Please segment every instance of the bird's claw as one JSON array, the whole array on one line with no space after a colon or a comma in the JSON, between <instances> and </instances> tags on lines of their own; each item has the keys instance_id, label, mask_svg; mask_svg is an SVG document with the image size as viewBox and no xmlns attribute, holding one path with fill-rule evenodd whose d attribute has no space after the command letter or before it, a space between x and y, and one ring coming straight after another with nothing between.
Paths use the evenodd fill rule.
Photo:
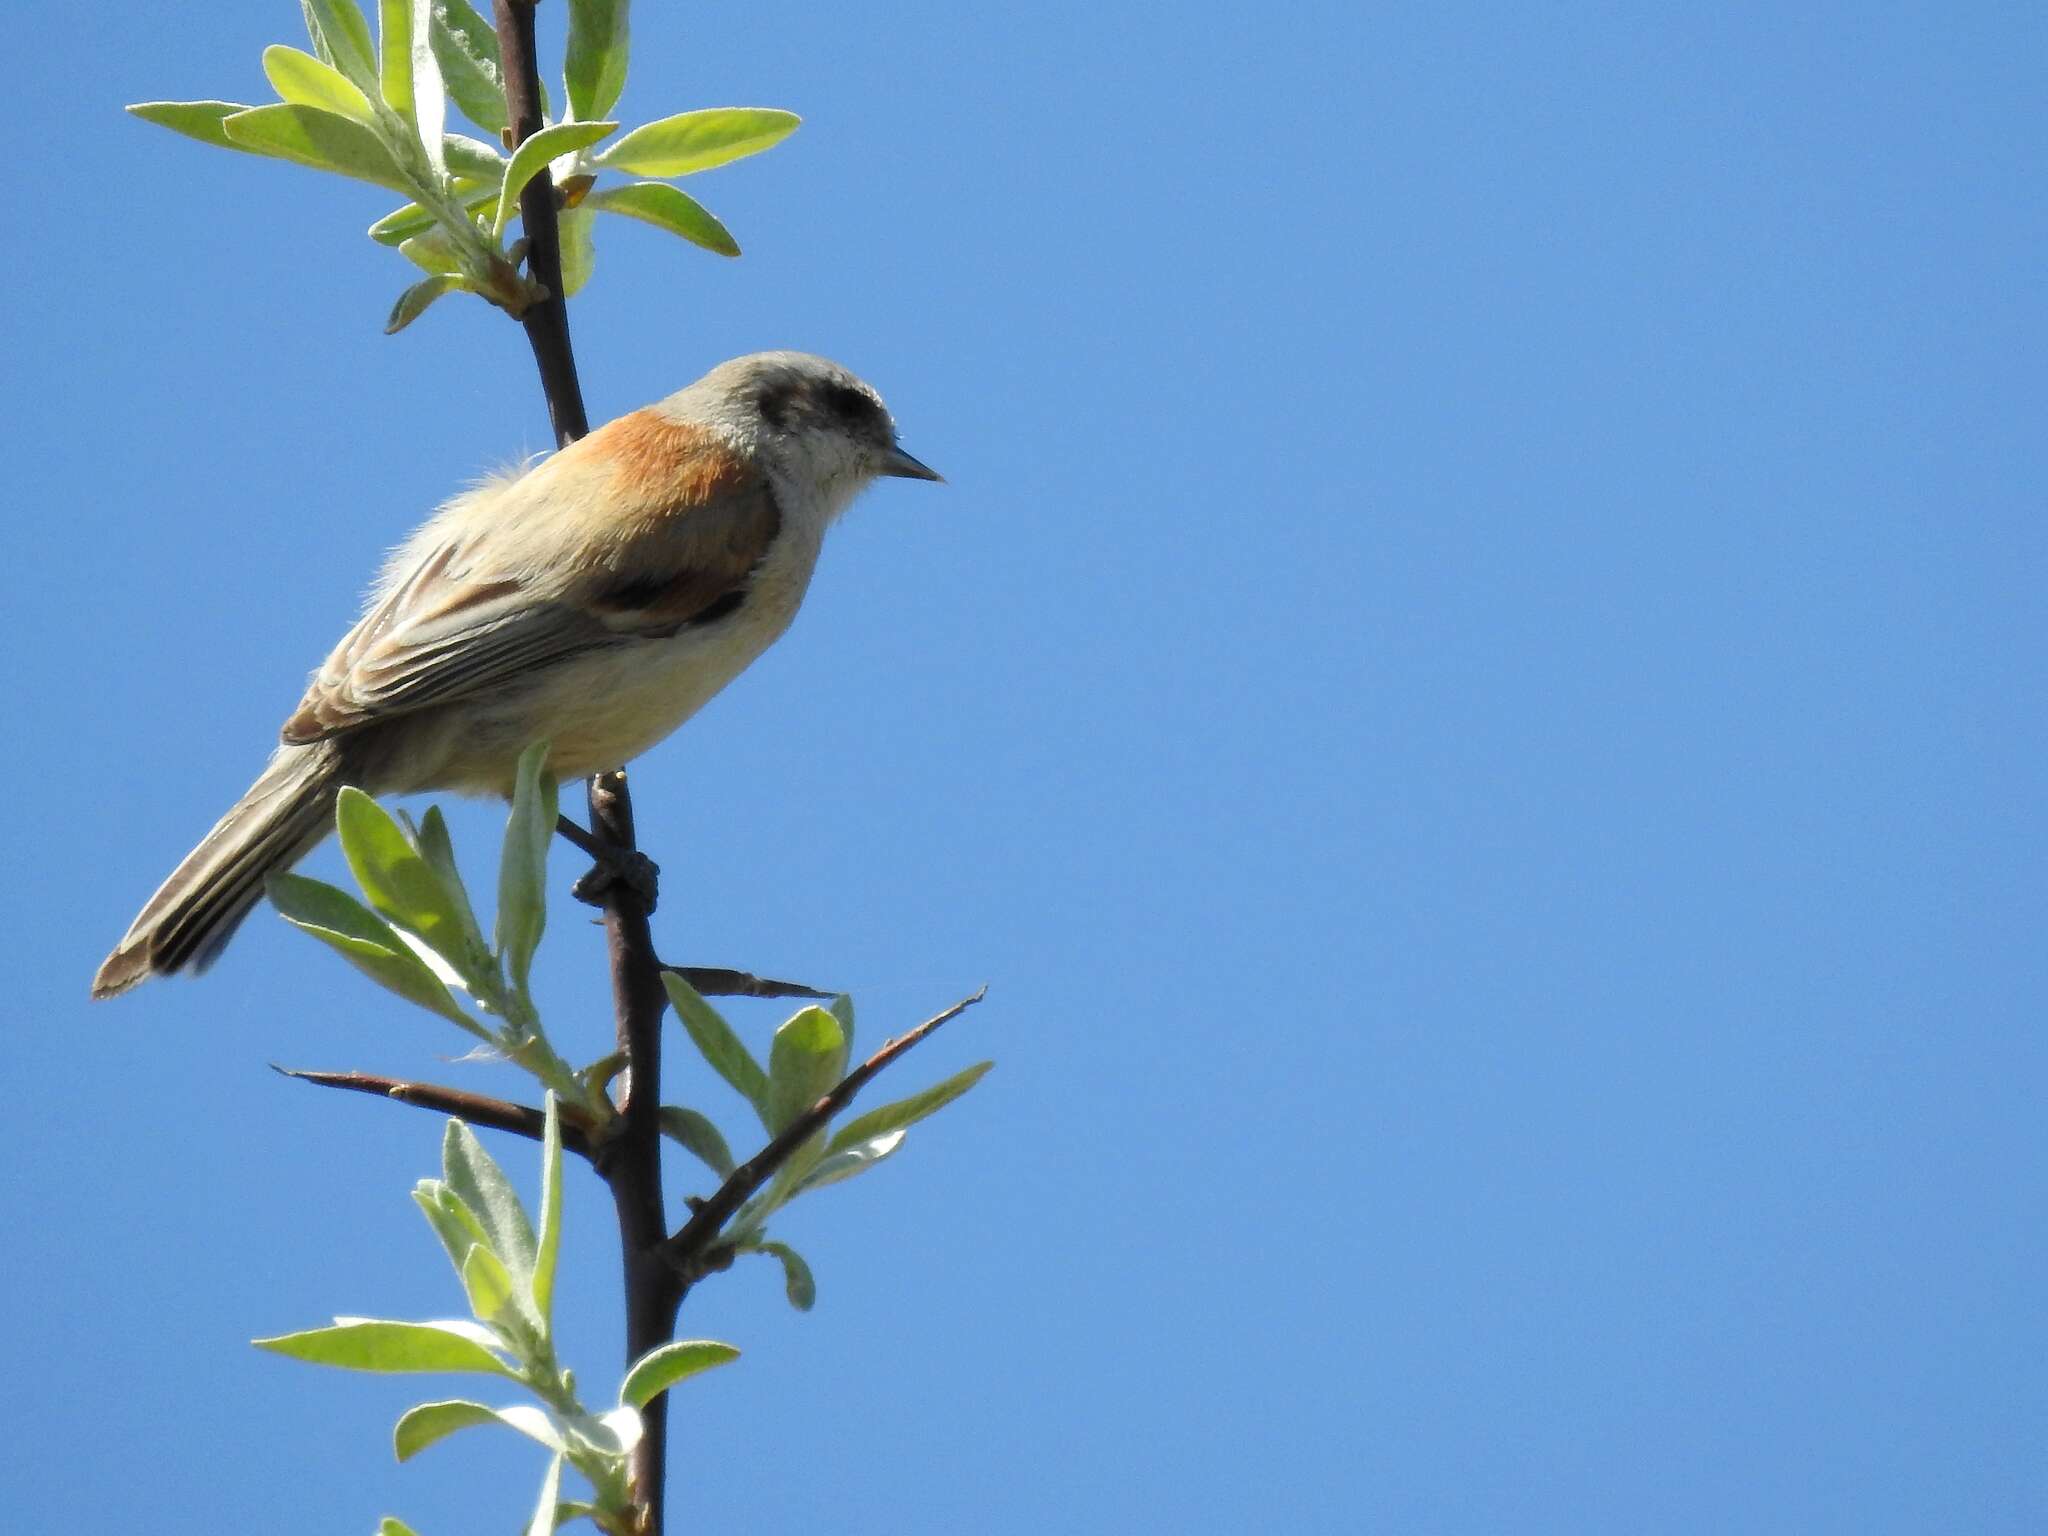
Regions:
<instances>
[{"instance_id":1,"label":"bird's claw","mask_svg":"<svg viewBox=\"0 0 2048 1536\"><path fill-rule=\"evenodd\" d=\"M621 886L640 897L649 915L655 911L658 897L658 867L646 854L633 850L618 850L599 858L593 867L572 884L571 893L578 901L603 908L612 889Z\"/></svg>"}]
</instances>

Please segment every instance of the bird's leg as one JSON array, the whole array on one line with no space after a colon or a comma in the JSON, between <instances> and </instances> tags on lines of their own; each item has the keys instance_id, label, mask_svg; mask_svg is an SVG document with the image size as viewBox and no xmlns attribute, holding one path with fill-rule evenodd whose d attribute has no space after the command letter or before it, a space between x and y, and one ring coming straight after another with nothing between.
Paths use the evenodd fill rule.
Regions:
<instances>
[{"instance_id":1,"label":"bird's leg","mask_svg":"<svg viewBox=\"0 0 2048 1536\"><path fill-rule=\"evenodd\" d=\"M658 896L658 867L645 853L618 848L593 834L566 816L558 816L557 833L593 858L593 867L573 883L570 894L589 905L603 907L608 889L620 883L641 897L650 915L655 910Z\"/></svg>"}]
</instances>

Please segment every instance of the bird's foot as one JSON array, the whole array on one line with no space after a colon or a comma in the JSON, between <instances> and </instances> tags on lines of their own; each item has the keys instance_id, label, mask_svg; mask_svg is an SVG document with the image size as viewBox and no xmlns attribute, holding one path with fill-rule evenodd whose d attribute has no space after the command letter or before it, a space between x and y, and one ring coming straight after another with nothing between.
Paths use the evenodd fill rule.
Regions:
<instances>
[{"instance_id":1,"label":"bird's foot","mask_svg":"<svg viewBox=\"0 0 2048 1536\"><path fill-rule=\"evenodd\" d=\"M639 897L650 915L655 910L658 898L659 867L646 855L637 851L613 849L600 854L590 870L572 884L571 893L578 901L603 908L613 888L623 887Z\"/></svg>"}]
</instances>

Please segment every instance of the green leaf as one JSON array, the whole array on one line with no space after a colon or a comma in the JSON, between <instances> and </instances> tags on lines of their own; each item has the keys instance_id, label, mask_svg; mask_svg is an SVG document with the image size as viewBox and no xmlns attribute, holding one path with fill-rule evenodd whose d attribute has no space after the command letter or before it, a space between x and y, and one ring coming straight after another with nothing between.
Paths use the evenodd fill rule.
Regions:
<instances>
[{"instance_id":1,"label":"green leaf","mask_svg":"<svg viewBox=\"0 0 2048 1536\"><path fill-rule=\"evenodd\" d=\"M399 243L398 251L416 266L433 275L464 275L463 257L446 231L438 227Z\"/></svg>"},{"instance_id":2,"label":"green leaf","mask_svg":"<svg viewBox=\"0 0 2048 1536\"><path fill-rule=\"evenodd\" d=\"M412 47L412 18L413 0L378 0L379 42L379 87L384 102L407 124L415 124L414 104L415 100Z\"/></svg>"},{"instance_id":3,"label":"green leaf","mask_svg":"<svg viewBox=\"0 0 2048 1536\"><path fill-rule=\"evenodd\" d=\"M431 276L403 291L395 303L386 323L385 334L395 334L409 325L437 300L454 291L476 291L468 279L460 274L444 273Z\"/></svg>"},{"instance_id":4,"label":"green leaf","mask_svg":"<svg viewBox=\"0 0 2048 1536\"><path fill-rule=\"evenodd\" d=\"M843 1076L847 1054L845 1033L837 1018L824 1008L813 1006L802 1009L779 1027L773 1038L769 1063L768 1129L777 1135L824 1096Z\"/></svg>"},{"instance_id":5,"label":"green leaf","mask_svg":"<svg viewBox=\"0 0 2048 1536\"><path fill-rule=\"evenodd\" d=\"M550 1462L542 1484L535 1512L526 1528L525 1536L550 1536L556 1528L556 1510L559 1497L563 1455L557 1454Z\"/></svg>"},{"instance_id":6,"label":"green leaf","mask_svg":"<svg viewBox=\"0 0 2048 1536\"><path fill-rule=\"evenodd\" d=\"M384 923L351 896L321 882L293 874L281 873L270 876L266 886L271 902L285 919L338 951L361 971L392 992L487 1039L489 1034L458 1007L444 982Z\"/></svg>"},{"instance_id":7,"label":"green leaf","mask_svg":"<svg viewBox=\"0 0 2048 1536\"><path fill-rule=\"evenodd\" d=\"M828 1009L840 1023L850 1052L855 1038L855 1009L853 1000L850 994L841 993L832 998L826 1005Z\"/></svg>"},{"instance_id":8,"label":"green leaf","mask_svg":"<svg viewBox=\"0 0 2048 1536\"><path fill-rule=\"evenodd\" d=\"M835 1151L911 1125L929 1116L970 1090L995 1064L991 1061L985 1061L969 1067L933 1086L855 1117L840 1127L831 1138L830 1150Z\"/></svg>"},{"instance_id":9,"label":"green leaf","mask_svg":"<svg viewBox=\"0 0 2048 1536\"><path fill-rule=\"evenodd\" d=\"M414 1529L398 1518L387 1516L381 1519L375 1536L418 1536Z\"/></svg>"},{"instance_id":10,"label":"green leaf","mask_svg":"<svg viewBox=\"0 0 2048 1536\"><path fill-rule=\"evenodd\" d=\"M471 121L496 136L509 125L496 32L465 0L432 0L433 24L430 30L432 48L448 93Z\"/></svg>"},{"instance_id":11,"label":"green leaf","mask_svg":"<svg viewBox=\"0 0 2048 1536\"><path fill-rule=\"evenodd\" d=\"M512 1377L515 1373L471 1331L447 1322L424 1323L340 1318L334 1326L252 1341L256 1347L308 1362L361 1371L388 1373L431 1372L472 1372Z\"/></svg>"},{"instance_id":12,"label":"green leaf","mask_svg":"<svg viewBox=\"0 0 2048 1536\"><path fill-rule=\"evenodd\" d=\"M507 162L491 146L475 139L456 134L445 134L442 140L444 157L451 175L490 187L495 201L495 191L505 172Z\"/></svg>"},{"instance_id":13,"label":"green leaf","mask_svg":"<svg viewBox=\"0 0 2048 1536\"><path fill-rule=\"evenodd\" d=\"M489 1247L489 1240L477 1215L440 1180L421 1180L415 1186L413 1196L441 1241L460 1279L469 1250L478 1246Z\"/></svg>"},{"instance_id":14,"label":"green leaf","mask_svg":"<svg viewBox=\"0 0 2048 1536\"><path fill-rule=\"evenodd\" d=\"M249 105L216 101L170 102L160 101L131 104L125 110L143 120L163 126L207 144L249 153L263 153L229 138L221 124L227 117L253 110Z\"/></svg>"},{"instance_id":15,"label":"green leaf","mask_svg":"<svg viewBox=\"0 0 2048 1536\"><path fill-rule=\"evenodd\" d=\"M558 215L558 231L560 240L564 298L573 298L587 283L594 269L593 215L586 206L561 210Z\"/></svg>"},{"instance_id":16,"label":"green leaf","mask_svg":"<svg viewBox=\"0 0 2048 1536\"><path fill-rule=\"evenodd\" d=\"M254 108L223 118L222 127L229 139L239 147L406 193L413 189L381 138L369 128L347 117L307 106L280 104Z\"/></svg>"},{"instance_id":17,"label":"green leaf","mask_svg":"<svg viewBox=\"0 0 2048 1536\"><path fill-rule=\"evenodd\" d=\"M563 79L572 112L578 120L595 121L606 116L619 99L628 72L628 0L569 0L569 26Z\"/></svg>"},{"instance_id":18,"label":"green leaf","mask_svg":"<svg viewBox=\"0 0 2048 1536\"><path fill-rule=\"evenodd\" d=\"M518 145L505 172L494 222L494 233L501 238L518 206L520 191L545 167L555 159L598 142L616 130L618 125L613 122L580 122L560 124L540 129Z\"/></svg>"},{"instance_id":19,"label":"green leaf","mask_svg":"<svg viewBox=\"0 0 2048 1536\"><path fill-rule=\"evenodd\" d=\"M595 164L630 174L672 177L703 171L768 149L792 133L802 121L797 115L777 109L743 108L713 108L682 113L637 127L599 156Z\"/></svg>"},{"instance_id":20,"label":"green leaf","mask_svg":"<svg viewBox=\"0 0 2048 1536\"><path fill-rule=\"evenodd\" d=\"M562 1150L559 1097L550 1089L544 1100L545 1115L542 1148L542 1187L540 1203L540 1228L535 1250L530 1287L536 1311L544 1327L551 1323L553 1294L560 1249L562 1218L562 1193L561 1180Z\"/></svg>"},{"instance_id":21,"label":"green leaf","mask_svg":"<svg viewBox=\"0 0 2048 1536\"><path fill-rule=\"evenodd\" d=\"M738 1252L767 1254L779 1260L784 1272L786 1296L792 1306L800 1311L811 1311L816 1299L815 1280L808 1264L794 1249L778 1241L757 1240L740 1245Z\"/></svg>"},{"instance_id":22,"label":"green leaf","mask_svg":"<svg viewBox=\"0 0 2048 1536\"><path fill-rule=\"evenodd\" d=\"M658 1346L641 1357L630 1369L620 1389L619 1400L623 1406L642 1408L657 1395L693 1375L738 1358L740 1352L732 1346L714 1341L697 1340L673 1342Z\"/></svg>"},{"instance_id":23,"label":"green leaf","mask_svg":"<svg viewBox=\"0 0 2048 1536\"><path fill-rule=\"evenodd\" d=\"M283 100L346 116L364 124L374 123L375 117L369 98L336 69L305 52L282 45L272 45L264 50L262 61L266 76Z\"/></svg>"},{"instance_id":24,"label":"green leaf","mask_svg":"<svg viewBox=\"0 0 2048 1536\"><path fill-rule=\"evenodd\" d=\"M394 1428L394 1447L398 1461L405 1462L432 1444L464 1428L497 1421L497 1412L484 1404L463 1400L448 1400L417 1405L403 1414Z\"/></svg>"},{"instance_id":25,"label":"green leaf","mask_svg":"<svg viewBox=\"0 0 2048 1536\"><path fill-rule=\"evenodd\" d=\"M725 226L698 202L679 189L660 182L645 181L596 189L587 196L582 207L622 215L650 223L714 253L736 258L741 250Z\"/></svg>"},{"instance_id":26,"label":"green leaf","mask_svg":"<svg viewBox=\"0 0 2048 1536\"><path fill-rule=\"evenodd\" d=\"M714 1123L697 1111L681 1106L662 1106L659 1117L661 1131L696 1156L722 1179L730 1177L736 1165L725 1139Z\"/></svg>"},{"instance_id":27,"label":"green leaf","mask_svg":"<svg viewBox=\"0 0 2048 1536\"><path fill-rule=\"evenodd\" d=\"M555 779L543 770L550 745L544 741L529 746L518 759L512 805L504 836L496 927L497 945L512 982L522 995L526 993L532 960L545 928L545 863L558 818L558 789Z\"/></svg>"},{"instance_id":28,"label":"green leaf","mask_svg":"<svg viewBox=\"0 0 2048 1536\"><path fill-rule=\"evenodd\" d=\"M433 177L446 177L448 169L445 140L448 95L437 50L432 0L409 0L409 63L415 132Z\"/></svg>"},{"instance_id":29,"label":"green leaf","mask_svg":"<svg viewBox=\"0 0 2048 1536\"><path fill-rule=\"evenodd\" d=\"M444 1176L448 1189L473 1212L486 1235L491 1250L513 1273L523 1287L531 1280L538 1246L532 1227L513 1186L467 1124L452 1118L446 1126L442 1151Z\"/></svg>"},{"instance_id":30,"label":"green leaf","mask_svg":"<svg viewBox=\"0 0 2048 1536\"><path fill-rule=\"evenodd\" d=\"M481 1323L496 1323L507 1314L515 1312L515 1283L506 1266L486 1246L479 1244L471 1247L464 1261L462 1277L473 1314Z\"/></svg>"},{"instance_id":31,"label":"green leaf","mask_svg":"<svg viewBox=\"0 0 2048 1536\"><path fill-rule=\"evenodd\" d=\"M377 52L367 20L353 0L302 0L302 9L306 17L309 35L321 60L338 71L365 93L377 90Z\"/></svg>"},{"instance_id":32,"label":"green leaf","mask_svg":"<svg viewBox=\"0 0 2048 1536\"><path fill-rule=\"evenodd\" d=\"M771 1134L774 1128L769 1119L768 1076L723 1018L676 971L664 970L661 977L677 1015L699 1051L712 1069L752 1105Z\"/></svg>"},{"instance_id":33,"label":"green leaf","mask_svg":"<svg viewBox=\"0 0 2048 1536\"><path fill-rule=\"evenodd\" d=\"M845 1180L868 1170L895 1152L908 1134L899 1129L836 1149L819 1161L797 1184L793 1194L803 1193Z\"/></svg>"},{"instance_id":34,"label":"green leaf","mask_svg":"<svg viewBox=\"0 0 2048 1536\"><path fill-rule=\"evenodd\" d=\"M438 876L449 899L465 945L470 946L475 954L487 957L488 950L477 922L456 862L451 839L445 820L438 806L429 806L421 819L413 841L420 854Z\"/></svg>"},{"instance_id":35,"label":"green leaf","mask_svg":"<svg viewBox=\"0 0 2048 1536\"><path fill-rule=\"evenodd\" d=\"M374 911L416 934L459 972L470 975L480 957L468 946L473 923L466 911L467 903L452 894L442 873L415 846L398 824L371 796L352 786L341 789L336 808L337 831L345 859Z\"/></svg>"}]
</instances>

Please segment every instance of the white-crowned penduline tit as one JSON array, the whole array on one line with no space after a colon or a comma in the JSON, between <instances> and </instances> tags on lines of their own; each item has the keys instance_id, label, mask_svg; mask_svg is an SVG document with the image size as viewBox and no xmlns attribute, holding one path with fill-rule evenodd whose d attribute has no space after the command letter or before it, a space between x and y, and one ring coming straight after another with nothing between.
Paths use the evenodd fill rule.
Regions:
<instances>
[{"instance_id":1,"label":"white-crowned penduline tit","mask_svg":"<svg viewBox=\"0 0 2048 1536\"><path fill-rule=\"evenodd\" d=\"M768 352L726 362L675 395L611 422L524 472L498 476L448 502L391 555L360 619L317 671L264 773L154 894L93 980L94 997L114 996L154 974L204 969L264 892L266 877L293 864L328 834L343 784L385 795L437 790L509 796L518 754L537 739L552 741L549 769L565 780L615 769L672 733L788 628L806 591L826 528L876 477L941 478L898 446L893 421L875 390L838 365L804 353Z\"/></svg>"}]
</instances>

